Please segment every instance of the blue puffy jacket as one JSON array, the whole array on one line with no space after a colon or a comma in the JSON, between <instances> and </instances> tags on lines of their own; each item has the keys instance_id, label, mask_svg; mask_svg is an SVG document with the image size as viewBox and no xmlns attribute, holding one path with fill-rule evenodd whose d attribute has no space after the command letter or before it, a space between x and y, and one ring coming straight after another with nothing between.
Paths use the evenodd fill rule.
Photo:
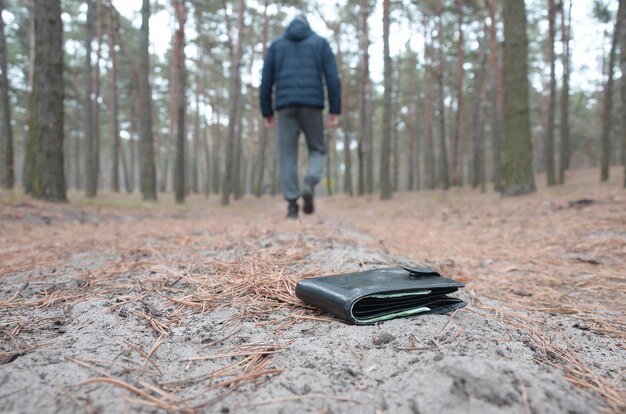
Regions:
<instances>
[{"instance_id":1,"label":"blue puffy jacket","mask_svg":"<svg viewBox=\"0 0 626 414\"><path fill-rule=\"evenodd\" d=\"M283 35L272 43L266 53L262 74L262 79L260 89L260 104L263 117L272 116L274 111L272 104L272 89L276 85L276 110L291 106L308 106L324 109L324 97L323 78L325 79L330 107L329 112L333 114L341 114L341 87L334 55L326 39L314 33L304 18L297 18L292 21Z\"/></svg>"}]
</instances>

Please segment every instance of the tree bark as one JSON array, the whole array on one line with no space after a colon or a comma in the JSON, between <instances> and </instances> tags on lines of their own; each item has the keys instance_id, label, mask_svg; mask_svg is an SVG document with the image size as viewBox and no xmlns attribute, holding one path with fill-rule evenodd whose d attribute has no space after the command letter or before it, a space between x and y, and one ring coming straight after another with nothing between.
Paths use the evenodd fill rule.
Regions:
<instances>
[{"instance_id":1,"label":"tree bark","mask_svg":"<svg viewBox=\"0 0 626 414\"><path fill-rule=\"evenodd\" d=\"M342 121L344 144L344 193L353 196L354 194L352 180L352 169L351 140L351 125L349 113L349 86L350 82L349 77L349 69L342 66L342 85L346 85L342 89L343 96L342 101L343 107L342 112L344 115Z\"/></svg>"},{"instance_id":2,"label":"tree bark","mask_svg":"<svg viewBox=\"0 0 626 414\"><path fill-rule=\"evenodd\" d=\"M200 189L199 159L200 155L200 144L202 140L202 135L203 133L202 128L200 102L201 88L201 77L202 67L201 69L202 53L200 46L199 49L199 56L196 69L195 86L195 106L194 123L193 146L193 150L191 154L191 191L195 194L199 193Z\"/></svg>"},{"instance_id":3,"label":"tree bark","mask_svg":"<svg viewBox=\"0 0 626 414\"><path fill-rule=\"evenodd\" d=\"M425 27L424 40L424 53L425 67L423 84L424 86L424 108L423 113L424 119L425 153L425 168L428 179L428 188L432 190L436 187L435 158L433 132L433 117L434 119L433 94L432 87L434 70L432 65L433 57L431 42L430 23L425 15L424 29Z\"/></svg>"},{"instance_id":4,"label":"tree bark","mask_svg":"<svg viewBox=\"0 0 626 414\"><path fill-rule=\"evenodd\" d=\"M215 115L215 121L213 125L213 147L212 178L212 189L214 194L219 194L221 189L221 180L220 173L221 167L220 167L222 135L221 128L221 117L218 105L213 104L212 108ZM217 99L221 101L221 97L218 91Z\"/></svg>"},{"instance_id":5,"label":"tree bark","mask_svg":"<svg viewBox=\"0 0 626 414\"><path fill-rule=\"evenodd\" d=\"M390 21L390 0L383 0L383 31L384 53L384 96L383 121L380 167L380 178L381 200L392 199L392 186L390 174L390 139L392 132L392 119L391 115L392 107L392 73L389 41Z\"/></svg>"},{"instance_id":6,"label":"tree bark","mask_svg":"<svg viewBox=\"0 0 626 414\"><path fill-rule=\"evenodd\" d=\"M243 104L243 100L241 94L241 78L240 80L238 89L240 94L236 115L235 144L235 150L233 156L232 181L232 193L235 200L241 199L243 195L242 184L242 175L245 176L242 172L242 167L244 163L244 157L242 141L243 131L243 115L244 111Z\"/></svg>"},{"instance_id":7,"label":"tree bark","mask_svg":"<svg viewBox=\"0 0 626 414\"><path fill-rule=\"evenodd\" d=\"M108 7L108 16L109 52L111 64L109 75L110 111L111 156L111 188L113 192L119 192L119 165L120 143L119 128L118 105L117 82L117 55L116 50L117 22L114 18L114 11L113 7Z\"/></svg>"},{"instance_id":8,"label":"tree bark","mask_svg":"<svg viewBox=\"0 0 626 414\"><path fill-rule=\"evenodd\" d=\"M601 151L601 181L608 181L609 177L610 158L611 148L611 136L612 126L614 73L614 69L616 57L617 42L619 38L620 26L620 19L616 17L610 51L607 70L608 76L607 82L605 86L603 111L602 120ZM623 8L623 4L624 0L620 0L620 8Z\"/></svg>"},{"instance_id":9,"label":"tree bark","mask_svg":"<svg viewBox=\"0 0 626 414\"><path fill-rule=\"evenodd\" d=\"M131 180L132 178L130 173L126 154L125 143L120 139L119 146L120 152L119 157L121 158L123 175L124 177L124 187L127 193L132 193L132 189Z\"/></svg>"},{"instance_id":10,"label":"tree bark","mask_svg":"<svg viewBox=\"0 0 626 414\"><path fill-rule=\"evenodd\" d=\"M503 14L505 39L504 54L504 100L505 120L504 124L505 132L505 156L501 191L504 196L522 195L535 191L535 187L532 163L532 148L529 106L528 55L528 45L526 11L524 0L507 0L504 4Z\"/></svg>"},{"instance_id":11,"label":"tree bark","mask_svg":"<svg viewBox=\"0 0 626 414\"><path fill-rule=\"evenodd\" d=\"M477 189L480 185L482 191L485 191L486 186L485 167L484 123L484 109L483 104L485 96L485 87L484 89L487 61L486 47L487 48L486 40L488 36L489 29L484 18L484 5L481 5L481 15L485 25L483 37L479 41L479 56L478 58L480 66L476 75L476 82L474 102L474 112L472 118L473 150L472 187Z\"/></svg>"},{"instance_id":12,"label":"tree bark","mask_svg":"<svg viewBox=\"0 0 626 414\"><path fill-rule=\"evenodd\" d=\"M618 19L620 18L622 30L620 36L620 64L622 71L622 114L626 113L626 0L619 0ZM624 164L624 188L626 188L626 116L622 116L622 161ZM567 27L571 27L571 24ZM571 19L571 12L570 17Z\"/></svg>"},{"instance_id":13,"label":"tree bark","mask_svg":"<svg viewBox=\"0 0 626 414\"><path fill-rule=\"evenodd\" d=\"M0 97L0 116L2 117L0 135L0 185L7 189L14 189L14 174L13 141L13 133L11 121L11 108L10 104L8 75L7 52L4 21L2 14L4 8L4 0L0 0Z\"/></svg>"},{"instance_id":14,"label":"tree bark","mask_svg":"<svg viewBox=\"0 0 626 414\"><path fill-rule=\"evenodd\" d=\"M570 50L571 17L572 9L572 1L570 0L566 11L565 0L562 0L560 4L561 10L562 48L563 49L562 62L563 67L561 97L561 109L560 132L561 138L560 153L559 176L558 180L560 184L564 184L565 180L565 172L570 166L570 124L569 119L570 69L571 65Z\"/></svg>"},{"instance_id":15,"label":"tree bark","mask_svg":"<svg viewBox=\"0 0 626 414\"><path fill-rule=\"evenodd\" d=\"M555 21L556 19L556 7L555 0L548 0L548 18L549 22L548 39L548 57L550 68L550 74L549 89L550 93L548 111L548 120L546 133L545 150L545 155L547 179L547 185L552 186L556 184L554 143L554 135L556 108L556 61L554 48L556 29Z\"/></svg>"},{"instance_id":16,"label":"tree bark","mask_svg":"<svg viewBox=\"0 0 626 414\"><path fill-rule=\"evenodd\" d=\"M440 136L439 145L440 149L439 176L439 182L444 189L448 189L450 185L448 158L446 140L445 115L445 90L444 86L445 66L445 60L443 50L444 46L443 27L443 7L442 0L438 0L436 11L438 19L438 65L437 79L439 95L438 105L439 115L439 132Z\"/></svg>"},{"instance_id":17,"label":"tree bark","mask_svg":"<svg viewBox=\"0 0 626 414\"><path fill-rule=\"evenodd\" d=\"M245 0L238 0L237 40L235 46L230 41L231 51L231 80L229 92L229 98L230 104L227 142L226 153L226 161L222 191L222 205L228 205L234 188L234 168L236 163L234 158L236 149L237 139L236 131L238 119L239 102L241 95L241 81L240 79L241 69L243 34L243 24L245 9ZM229 29L229 36L233 36L232 35Z\"/></svg>"},{"instance_id":18,"label":"tree bark","mask_svg":"<svg viewBox=\"0 0 626 414\"><path fill-rule=\"evenodd\" d=\"M325 170L326 174L326 189L328 197L333 195L332 180L332 170L333 162L335 158L332 150L332 146L335 145L334 139L335 131L329 131L326 135L326 142L328 150L326 156L326 166ZM298 163L301 165L304 163Z\"/></svg>"},{"instance_id":19,"label":"tree bark","mask_svg":"<svg viewBox=\"0 0 626 414\"><path fill-rule=\"evenodd\" d=\"M263 124L260 128L259 142L257 147L256 160L255 162L256 168L253 185L253 194L258 197L261 197L263 190L263 184L265 172L265 162L267 149L268 131L266 127ZM263 24L261 40L262 44L262 49L261 56L264 60L266 52L269 37L269 19L268 12L269 0L264 0L263 7Z\"/></svg>"},{"instance_id":20,"label":"tree bark","mask_svg":"<svg viewBox=\"0 0 626 414\"><path fill-rule=\"evenodd\" d=\"M140 147L139 151L141 172L140 177L143 199L149 201L156 201L157 197L156 190L156 174L154 148L152 126L152 111L150 77L149 38L150 0L143 0L142 9L142 23L140 35L140 68L139 72L140 80Z\"/></svg>"},{"instance_id":21,"label":"tree bark","mask_svg":"<svg viewBox=\"0 0 626 414\"><path fill-rule=\"evenodd\" d=\"M360 51L360 106L359 111L360 119L358 145L357 153L358 155L358 178L357 193L359 196L364 195L366 191L370 192L373 187L371 175L373 169L373 165L367 163L371 149L368 144L369 131L368 130L370 126L369 119L370 108L369 110L368 87L370 82L369 65L369 31L368 20L370 12L369 0L361 0L359 8L360 12L360 31L359 35Z\"/></svg>"},{"instance_id":22,"label":"tree bark","mask_svg":"<svg viewBox=\"0 0 626 414\"><path fill-rule=\"evenodd\" d=\"M452 184L456 186L463 186L463 169L464 128L463 124L464 114L464 98L463 94L464 76L464 44L463 21L464 17L463 6L463 0L455 0L457 12L457 28L458 32L457 57L457 108L455 120L455 134L453 150L453 171Z\"/></svg>"},{"instance_id":23,"label":"tree bark","mask_svg":"<svg viewBox=\"0 0 626 414\"><path fill-rule=\"evenodd\" d=\"M63 27L60 0L35 0L34 14L35 30L35 58L33 74L33 88L30 98L29 133L25 158L26 192L33 197L53 201L66 201L66 191L63 156L64 120L63 108L64 96L63 63Z\"/></svg>"},{"instance_id":24,"label":"tree bark","mask_svg":"<svg viewBox=\"0 0 626 414\"><path fill-rule=\"evenodd\" d=\"M95 197L97 193L97 164L94 157L97 153L96 146L97 146L95 133L94 116L94 101L93 80L92 49L92 43L94 36L94 0L87 0L87 14L85 32L85 45L86 51L85 74L85 129L85 140L86 183L86 196L89 198Z\"/></svg>"},{"instance_id":25,"label":"tree bark","mask_svg":"<svg viewBox=\"0 0 626 414\"><path fill-rule=\"evenodd\" d=\"M177 23L177 27L175 35L174 56L174 64L176 68L177 81L176 86L176 155L174 181L175 199L177 203L183 203L185 200L186 189L185 180L186 176L185 161L185 144L186 138L185 127L186 113L185 56L184 52L185 44L185 24L187 16L187 12L185 0L173 0L173 5Z\"/></svg>"},{"instance_id":26,"label":"tree bark","mask_svg":"<svg viewBox=\"0 0 626 414\"><path fill-rule=\"evenodd\" d=\"M399 191L399 180L400 162L399 151L400 147L399 124L399 112L401 96L400 91L403 75L401 68L401 56L398 56L396 64L397 70L394 84L392 87L392 103L391 107L392 129L392 149L393 161L391 167L392 192Z\"/></svg>"},{"instance_id":27,"label":"tree bark","mask_svg":"<svg viewBox=\"0 0 626 414\"><path fill-rule=\"evenodd\" d=\"M500 65L496 15L497 0L488 0L488 7L490 23L489 30L490 35L489 40L489 62L491 83L489 93L491 103L490 109L492 147L493 173L493 180L495 189L499 191L501 182L502 162L502 136L503 108L502 73Z\"/></svg>"}]
</instances>

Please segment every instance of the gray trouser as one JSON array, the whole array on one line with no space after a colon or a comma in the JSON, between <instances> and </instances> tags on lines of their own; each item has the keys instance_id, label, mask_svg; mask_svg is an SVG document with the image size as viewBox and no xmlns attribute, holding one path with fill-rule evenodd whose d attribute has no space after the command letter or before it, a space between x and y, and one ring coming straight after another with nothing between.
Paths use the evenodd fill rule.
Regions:
<instances>
[{"instance_id":1,"label":"gray trouser","mask_svg":"<svg viewBox=\"0 0 626 414\"><path fill-rule=\"evenodd\" d=\"M325 143L322 110L317 108L295 106L282 109L278 111L277 123L280 161L280 184L283 195L287 200L296 200L300 195L298 175L298 148L300 132L304 132L308 150L307 172L305 177L304 184L312 189L321 179L324 173L326 147Z\"/></svg>"}]
</instances>

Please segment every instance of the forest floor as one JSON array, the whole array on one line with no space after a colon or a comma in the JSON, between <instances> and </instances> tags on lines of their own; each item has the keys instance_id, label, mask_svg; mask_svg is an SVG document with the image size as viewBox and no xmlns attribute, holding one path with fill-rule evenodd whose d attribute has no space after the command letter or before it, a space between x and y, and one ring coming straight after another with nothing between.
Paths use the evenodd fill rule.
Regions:
<instances>
[{"instance_id":1,"label":"forest floor","mask_svg":"<svg viewBox=\"0 0 626 414\"><path fill-rule=\"evenodd\" d=\"M284 219L286 207L281 198L247 198L222 208L216 198L190 197L185 207L174 206L168 193L156 206L140 202L137 196L105 195L92 202L74 194L70 204L46 204L17 195L0 194L0 412L72 412L179 411L183 412L456 413L550 413L625 412L626 403L626 191L615 181L598 185L596 170L572 173L567 185L516 198L503 198L492 192L481 194L470 189L396 194L391 202L380 202L377 197L353 198L338 196L317 199L317 214L292 221ZM420 316L381 323L375 326L350 326L308 307L295 297L294 286L299 279L360 269L416 263L432 265L444 275L467 284L458 294L470 304L451 315Z\"/></svg>"}]
</instances>

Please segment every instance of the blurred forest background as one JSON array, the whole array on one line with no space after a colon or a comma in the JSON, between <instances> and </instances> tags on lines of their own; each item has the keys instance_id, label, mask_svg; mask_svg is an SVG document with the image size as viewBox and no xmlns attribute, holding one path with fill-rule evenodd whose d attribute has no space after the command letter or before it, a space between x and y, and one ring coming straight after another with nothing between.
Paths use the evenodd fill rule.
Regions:
<instances>
[{"instance_id":1,"label":"blurred forest background","mask_svg":"<svg viewBox=\"0 0 626 414\"><path fill-rule=\"evenodd\" d=\"M328 39L337 57L343 88L343 114L339 128L328 132L327 178L322 182L325 194L344 193L354 196L380 192L387 199L393 192L468 186L484 191L492 186L504 194L524 194L535 190L535 174L544 172L548 186L565 183L568 169L598 168L598 180L607 180L611 166L624 165L626 141L626 14L624 0L596 0L574 4L573 0L440 0L418 1L396 0L283 1L255 0L135 0L2 0L0 35L0 160L2 189L21 187L30 195L50 200L66 200L67 190L77 190L95 198L100 191L142 193L145 200L156 200L159 193L173 191L181 203L189 193L219 194L224 205L247 194L278 194L276 132L264 128L258 105L258 87L264 51L298 11L306 12L314 30ZM582 7L598 37L596 53L576 51L584 44L570 41L579 29L572 18L572 9ZM584 73L576 73L571 58L577 52L589 57ZM382 36L383 48L371 47L375 36ZM169 39L166 46L154 39ZM403 38L403 44L389 44Z\"/></svg>"}]
</instances>

